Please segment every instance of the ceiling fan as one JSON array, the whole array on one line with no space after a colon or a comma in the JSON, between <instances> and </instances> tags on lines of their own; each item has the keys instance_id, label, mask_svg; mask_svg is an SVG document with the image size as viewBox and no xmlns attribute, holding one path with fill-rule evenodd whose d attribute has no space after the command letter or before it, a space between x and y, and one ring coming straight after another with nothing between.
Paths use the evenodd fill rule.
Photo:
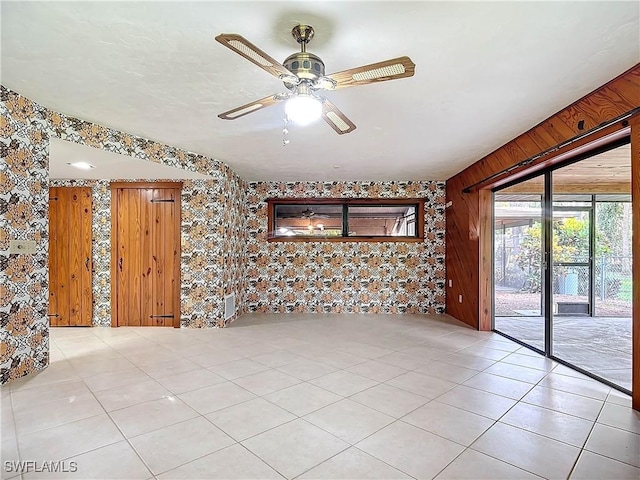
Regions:
<instances>
[{"instance_id":1,"label":"ceiling fan","mask_svg":"<svg viewBox=\"0 0 640 480\"><path fill-rule=\"evenodd\" d=\"M280 218L310 218L308 219L315 218L330 218L330 216L325 214L318 214L312 210L308 207L305 209L298 213L286 214L281 216Z\"/></svg>"},{"instance_id":2,"label":"ceiling fan","mask_svg":"<svg viewBox=\"0 0 640 480\"><path fill-rule=\"evenodd\" d=\"M356 125L330 101L318 93L323 90L332 90L414 76L415 65L409 57L405 56L326 75L324 62L316 55L306 51L306 47L314 35L314 29L307 25L297 25L292 30L292 36L300 45L301 51L291 55L281 64L241 36L236 34L221 34L214 38L219 42L282 81L289 92L271 95L217 115L221 119L232 120L286 100L285 109L288 120L301 124L308 124L321 116L338 134L345 134L355 130Z\"/></svg>"}]
</instances>

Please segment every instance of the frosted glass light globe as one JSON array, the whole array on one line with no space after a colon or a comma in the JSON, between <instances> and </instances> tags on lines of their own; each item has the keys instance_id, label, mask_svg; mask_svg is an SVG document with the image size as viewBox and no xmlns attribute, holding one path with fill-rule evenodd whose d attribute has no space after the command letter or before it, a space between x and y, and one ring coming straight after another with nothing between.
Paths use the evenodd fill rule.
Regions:
<instances>
[{"instance_id":1,"label":"frosted glass light globe","mask_svg":"<svg viewBox=\"0 0 640 480\"><path fill-rule=\"evenodd\" d=\"M293 122L302 125L307 125L320 118L322 111L322 104L319 100L307 95L299 95L288 100L285 105L285 112L288 119Z\"/></svg>"}]
</instances>

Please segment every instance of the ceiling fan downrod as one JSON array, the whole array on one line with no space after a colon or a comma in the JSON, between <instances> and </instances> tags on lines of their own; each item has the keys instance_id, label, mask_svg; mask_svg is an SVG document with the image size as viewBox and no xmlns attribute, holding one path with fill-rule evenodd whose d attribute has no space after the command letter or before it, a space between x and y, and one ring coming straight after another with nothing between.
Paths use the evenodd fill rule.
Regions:
<instances>
[{"instance_id":1,"label":"ceiling fan downrod","mask_svg":"<svg viewBox=\"0 0 640 480\"><path fill-rule=\"evenodd\" d=\"M306 52L306 44L310 42L313 37L315 33L313 27L306 25L301 24L296 26L292 29L291 33L293 37L301 46L301 51L302 53Z\"/></svg>"}]
</instances>

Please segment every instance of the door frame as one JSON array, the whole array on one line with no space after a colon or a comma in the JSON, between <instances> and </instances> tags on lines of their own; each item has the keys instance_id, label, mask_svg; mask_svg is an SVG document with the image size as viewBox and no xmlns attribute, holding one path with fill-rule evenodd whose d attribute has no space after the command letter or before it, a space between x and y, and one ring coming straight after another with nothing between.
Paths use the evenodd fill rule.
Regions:
<instances>
[{"instance_id":1,"label":"door frame","mask_svg":"<svg viewBox=\"0 0 640 480\"><path fill-rule=\"evenodd\" d=\"M117 308L117 289L118 237L117 239L118 206L117 193L118 189L177 189L182 192L183 182L178 181L174 182L110 182L111 198L111 228L110 239L111 251L110 274L110 287L111 327L119 327L118 323ZM175 200L177 210L174 219L176 224L174 241L178 251L175 259L174 268L176 279L176 285L173 292L176 309L176 313L173 319L173 328L181 328L181 304L180 300L181 282L181 194L179 194Z\"/></svg>"}]
</instances>

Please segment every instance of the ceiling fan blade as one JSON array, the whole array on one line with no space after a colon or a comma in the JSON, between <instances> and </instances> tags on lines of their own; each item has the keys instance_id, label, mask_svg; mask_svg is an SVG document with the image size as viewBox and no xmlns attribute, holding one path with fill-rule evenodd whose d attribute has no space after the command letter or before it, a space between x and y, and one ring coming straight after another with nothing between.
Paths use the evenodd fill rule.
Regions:
<instances>
[{"instance_id":1,"label":"ceiling fan blade","mask_svg":"<svg viewBox=\"0 0 640 480\"><path fill-rule=\"evenodd\" d=\"M415 65L408 56L405 56L388 60L335 73L327 76L337 82L336 89L402 78L414 76L415 70Z\"/></svg>"},{"instance_id":2,"label":"ceiling fan blade","mask_svg":"<svg viewBox=\"0 0 640 480\"><path fill-rule=\"evenodd\" d=\"M233 120L267 107L271 106L283 100L284 96L272 95L252 102L220 114L218 116L219 118L227 120Z\"/></svg>"},{"instance_id":3,"label":"ceiling fan blade","mask_svg":"<svg viewBox=\"0 0 640 480\"><path fill-rule=\"evenodd\" d=\"M323 102L322 118L340 135L352 132L356 127L354 123L345 115L331 102L324 97Z\"/></svg>"},{"instance_id":4,"label":"ceiling fan blade","mask_svg":"<svg viewBox=\"0 0 640 480\"><path fill-rule=\"evenodd\" d=\"M277 78L282 79L292 77L296 79L298 78L294 75L281 64L243 37L236 34L221 34L215 37L218 42L232 50Z\"/></svg>"}]
</instances>

